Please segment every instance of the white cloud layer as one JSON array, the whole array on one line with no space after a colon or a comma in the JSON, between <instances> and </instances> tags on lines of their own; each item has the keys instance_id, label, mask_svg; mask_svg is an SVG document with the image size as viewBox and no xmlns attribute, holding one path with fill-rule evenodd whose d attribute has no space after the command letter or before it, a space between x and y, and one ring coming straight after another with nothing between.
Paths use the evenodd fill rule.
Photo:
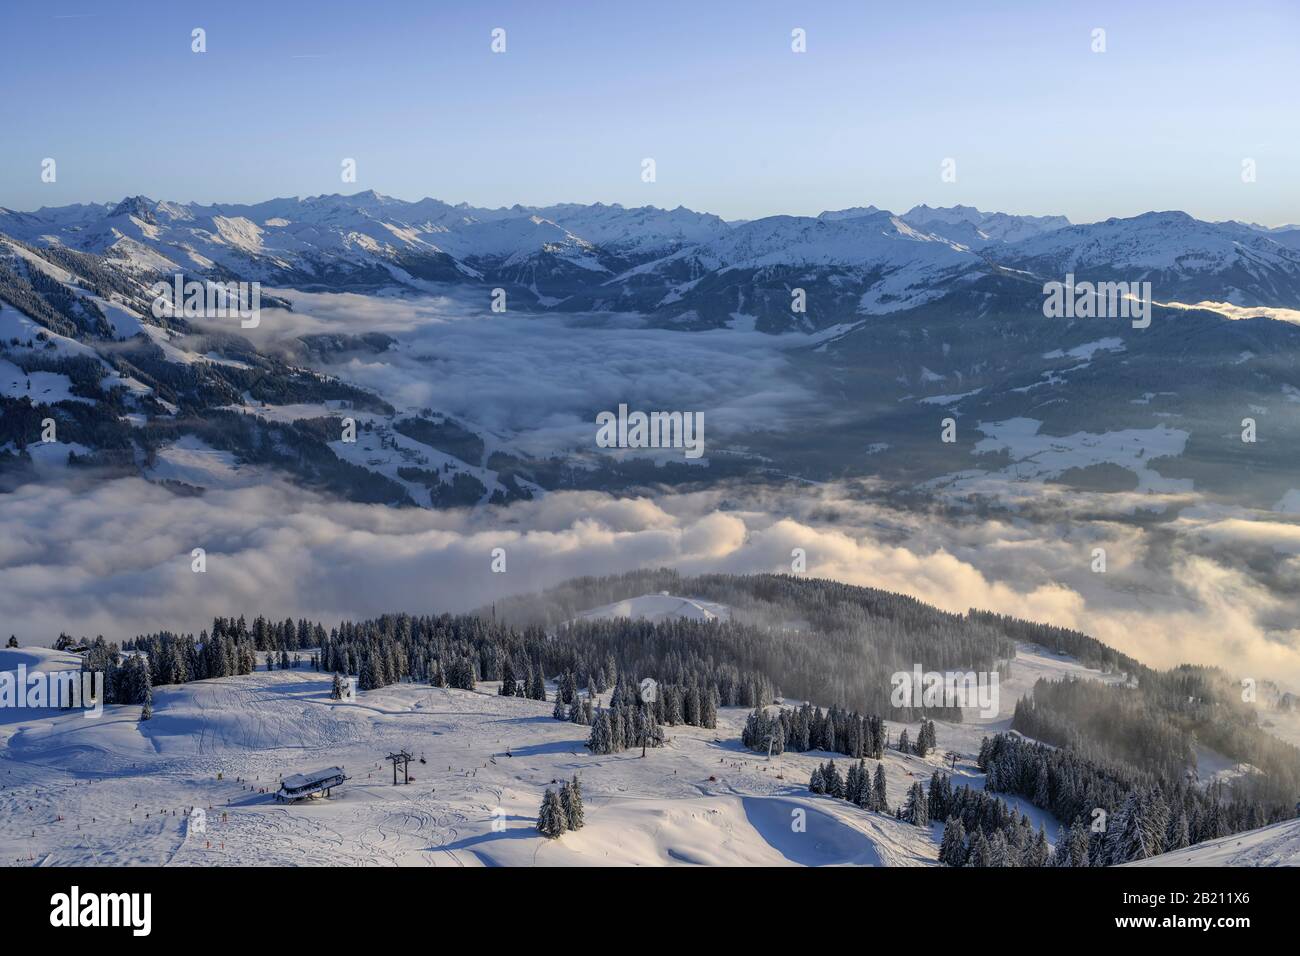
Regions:
<instances>
[{"instance_id":1,"label":"white cloud layer","mask_svg":"<svg viewBox=\"0 0 1300 956\"><path fill-rule=\"evenodd\" d=\"M211 491L199 498L178 497L141 479L120 479L77 488L56 484L27 485L4 497L0 513L0 625L24 642L50 643L60 630L116 640L159 629L196 631L217 615L303 616L328 622L400 610L418 613L469 610L506 594L537 590L571 577L666 565L687 573L789 571L793 547L807 550L808 574L903 592L952 611L983 608L1081 630L1150 664L1166 667L1183 661L1219 664L1240 675L1300 682L1300 630L1295 629L1300 560L1275 553L1295 532L1290 522L1198 512L1165 526L1094 520L953 517L894 510L873 500L864 485L807 486L764 492L734 488L633 499L592 492L557 493L502 509L438 512L336 502L273 480L256 487ZM495 546L507 549L507 573L492 574L489 555ZM1098 575L1089 570L1094 547L1106 547L1108 571ZM199 546L207 551L207 573L191 572L190 551ZM1082 502L1094 516L1102 501Z\"/></svg>"},{"instance_id":2,"label":"white cloud layer","mask_svg":"<svg viewBox=\"0 0 1300 956\"><path fill-rule=\"evenodd\" d=\"M813 345L816 339L798 334L776 336L738 329L686 332L649 327L637 316L575 316L486 311L486 289L483 302L432 296L415 298L290 292L296 311L266 310L260 328L246 333L261 347L309 333L355 334L381 331L400 342L387 351L321 367L331 374L381 395L401 411L430 407L508 437L526 453L544 455L562 448L594 446L594 413L627 403L631 409L705 412L708 439L739 431L769 428L819 409L819 398L788 374L787 350Z\"/></svg>"}]
</instances>

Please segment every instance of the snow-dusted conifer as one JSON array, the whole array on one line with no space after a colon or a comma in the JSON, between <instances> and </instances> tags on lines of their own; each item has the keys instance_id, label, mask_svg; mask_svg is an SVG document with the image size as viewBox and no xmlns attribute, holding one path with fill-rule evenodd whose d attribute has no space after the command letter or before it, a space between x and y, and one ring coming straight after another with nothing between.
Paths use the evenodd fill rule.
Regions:
<instances>
[{"instance_id":1,"label":"snow-dusted conifer","mask_svg":"<svg viewBox=\"0 0 1300 956\"><path fill-rule=\"evenodd\" d=\"M1180 810L1176 816L1171 816L1165 843L1166 852L1183 849L1189 846L1190 838L1190 831L1188 818L1185 811Z\"/></svg>"},{"instance_id":2,"label":"snow-dusted conifer","mask_svg":"<svg viewBox=\"0 0 1300 956\"><path fill-rule=\"evenodd\" d=\"M958 867L965 865L966 848L965 844L966 836L964 827L960 819L956 817L949 817L946 822L944 833L939 854L939 861L949 866Z\"/></svg>"},{"instance_id":3,"label":"snow-dusted conifer","mask_svg":"<svg viewBox=\"0 0 1300 956\"><path fill-rule=\"evenodd\" d=\"M1035 867L1046 867L1052 853L1048 843L1043 826L1040 822L1040 827L1033 843L1027 852L1026 857L1023 861L1024 865Z\"/></svg>"},{"instance_id":4,"label":"snow-dusted conifer","mask_svg":"<svg viewBox=\"0 0 1300 956\"><path fill-rule=\"evenodd\" d=\"M573 830L581 829L585 825L584 808L579 779L576 773L571 782L565 783L562 787L560 793L560 800L566 815L568 829Z\"/></svg>"},{"instance_id":5,"label":"snow-dusted conifer","mask_svg":"<svg viewBox=\"0 0 1300 956\"><path fill-rule=\"evenodd\" d=\"M812 793L817 794L826 794L826 788L821 765L814 768L810 777L809 788Z\"/></svg>"},{"instance_id":6,"label":"snow-dusted conifer","mask_svg":"<svg viewBox=\"0 0 1300 956\"><path fill-rule=\"evenodd\" d=\"M908 822L919 827L925 827L929 825L928 801L925 788L917 781L910 787L903 815Z\"/></svg>"},{"instance_id":7,"label":"snow-dusted conifer","mask_svg":"<svg viewBox=\"0 0 1300 956\"><path fill-rule=\"evenodd\" d=\"M845 794L844 781L833 759L827 765L824 775L826 783L826 792L830 795L838 799L843 799Z\"/></svg>"},{"instance_id":8,"label":"snow-dusted conifer","mask_svg":"<svg viewBox=\"0 0 1300 956\"><path fill-rule=\"evenodd\" d=\"M1068 851L1069 865L1073 867L1087 867L1091 865L1089 832L1083 821L1080 819L1075 821L1071 828L1068 843Z\"/></svg>"},{"instance_id":9,"label":"snow-dusted conifer","mask_svg":"<svg viewBox=\"0 0 1300 956\"><path fill-rule=\"evenodd\" d=\"M608 711L602 709L593 719L591 732L586 745L594 754L609 754L614 751L612 727Z\"/></svg>"},{"instance_id":10,"label":"snow-dusted conifer","mask_svg":"<svg viewBox=\"0 0 1300 956\"><path fill-rule=\"evenodd\" d=\"M883 763L877 763L874 773L872 799L872 809L881 812L888 812L888 806L886 781Z\"/></svg>"},{"instance_id":11,"label":"snow-dusted conifer","mask_svg":"<svg viewBox=\"0 0 1300 956\"><path fill-rule=\"evenodd\" d=\"M556 838L562 835L568 828L567 817L559 796L554 790L547 788L541 804L537 825L538 831L549 838Z\"/></svg>"}]
</instances>

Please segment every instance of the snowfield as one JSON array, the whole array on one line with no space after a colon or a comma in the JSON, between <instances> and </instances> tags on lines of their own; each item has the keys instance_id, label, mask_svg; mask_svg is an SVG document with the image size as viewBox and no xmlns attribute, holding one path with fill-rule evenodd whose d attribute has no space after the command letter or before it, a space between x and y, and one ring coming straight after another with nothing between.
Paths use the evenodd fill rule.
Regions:
<instances>
[{"instance_id":1,"label":"snowfield","mask_svg":"<svg viewBox=\"0 0 1300 956\"><path fill-rule=\"evenodd\" d=\"M1124 866L1147 867L1294 866L1300 865L1300 818L1206 842L1188 848L1129 863Z\"/></svg>"},{"instance_id":2,"label":"snowfield","mask_svg":"<svg viewBox=\"0 0 1300 956\"><path fill-rule=\"evenodd\" d=\"M268 479L267 470L252 466L240 466L232 453L215 449L196 436L186 435L158 450L156 464L144 472L152 480L174 480L205 488L229 488L246 487Z\"/></svg>"},{"instance_id":3,"label":"snowfield","mask_svg":"<svg viewBox=\"0 0 1300 956\"><path fill-rule=\"evenodd\" d=\"M407 684L359 694L356 703L331 701L329 677L301 668L155 688L153 720L140 722L137 707L110 706L95 720L76 712L0 710L0 860L11 865L539 865L784 864L934 865L941 827L922 830L806 791L812 766L832 755L786 755L769 762L742 750L738 738L746 710L723 709L717 730L668 727L669 745L642 759L637 751L594 757L584 747L586 728L552 719L550 703L499 697L492 682L473 692ZM583 781L588 826L550 842L533 829L545 787L578 773ZM340 763L352 778L329 798L284 805L272 801L279 776ZM902 801L913 777L927 778L938 762L886 754L891 801ZM76 667L74 655L28 650L0 652L2 667ZM411 784L394 786L385 753L403 747L414 753ZM190 824L193 807L204 810L205 833ZM797 809L806 812L806 833L792 830Z\"/></svg>"},{"instance_id":4,"label":"snowfield","mask_svg":"<svg viewBox=\"0 0 1300 956\"><path fill-rule=\"evenodd\" d=\"M56 373L37 371L28 373L7 361L0 359L0 393L11 398L29 397L34 403L43 403L52 404L63 401L72 401L89 403L90 400L71 394L72 383L68 376Z\"/></svg>"},{"instance_id":5,"label":"snowfield","mask_svg":"<svg viewBox=\"0 0 1300 956\"><path fill-rule=\"evenodd\" d=\"M692 598L679 597L664 593L640 596L583 612L577 616L577 620L602 620L619 618L640 619L656 622L672 619L683 619L701 621L730 619L731 609L725 605Z\"/></svg>"},{"instance_id":6,"label":"snowfield","mask_svg":"<svg viewBox=\"0 0 1300 956\"><path fill-rule=\"evenodd\" d=\"M358 694L355 703L330 699L330 677L305 667L154 688L154 718L141 723L138 707L110 706L96 719L78 712L0 708L0 861L7 865L321 865L333 866L784 865L936 866L942 823L922 829L806 790L812 768L830 758L847 767L846 757L816 751L767 759L744 750L738 741L747 709L721 708L716 730L666 726L667 745L642 759L638 750L597 757L585 750L587 728L551 718L552 703L498 696L493 681L469 691L406 683ZM1040 676L1117 680L1035 647L1024 646L1003 683L998 715L961 724L938 723L938 750L924 759L887 749L884 760L891 806L901 803L912 783L949 768L957 785L983 786L974 758L982 736L1008 728L1015 701ZM533 829L544 789L577 774L583 783L587 826L549 841ZM351 778L330 796L287 805L273 801L281 776L341 765ZM0 670L78 668L78 656L40 648L0 650ZM1300 859L1300 829L1291 828L1288 841L1256 853L1260 863ZM403 747L413 754L410 784L394 786L385 754ZM1057 820L1017 798L1006 798L1017 809L1055 838ZM944 760L949 750L960 754L953 769ZM904 725L890 723L891 740Z\"/></svg>"},{"instance_id":7,"label":"snowfield","mask_svg":"<svg viewBox=\"0 0 1300 956\"><path fill-rule=\"evenodd\" d=\"M978 493L989 488L999 480L1040 483L1060 476L1071 469L1081 469L1103 464L1113 464L1132 472L1138 479L1137 492L1153 494L1191 492L1192 480L1163 477L1152 465L1157 459L1179 457L1185 450L1190 432L1161 425L1147 429L1127 429L1097 433L1079 432L1064 436L1040 435L1041 421L1025 417L1018 417L998 422L979 422L976 426L986 437L976 443L972 453L978 455L1006 452L1013 462L995 473L974 469L933 480L928 484L962 494Z\"/></svg>"}]
</instances>

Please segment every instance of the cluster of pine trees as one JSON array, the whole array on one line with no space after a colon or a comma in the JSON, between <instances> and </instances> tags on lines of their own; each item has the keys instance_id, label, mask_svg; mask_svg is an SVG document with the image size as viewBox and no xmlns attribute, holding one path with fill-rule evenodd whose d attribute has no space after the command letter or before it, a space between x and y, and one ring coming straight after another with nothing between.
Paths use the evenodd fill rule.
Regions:
<instances>
[{"instance_id":1,"label":"cluster of pine trees","mask_svg":"<svg viewBox=\"0 0 1300 956\"><path fill-rule=\"evenodd\" d=\"M581 725L591 725L593 718L596 701L594 685L589 685L585 700L579 691L576 676L572 671L566 671L557 678L557 688L552 716L557 720L566 721Z\"/></svg>"},{"instance_id":2,"label":"cluster of pine trees","mask_svg":"<svg viewBox=\"0 0 1300 956\"><path fill-rule=\"evenodd\" d=\"M620 682L615 688L608 709L597 709L590 720L591 731L586 745L593 754L611 754L635 747L663 747L664 735L653 706L640 702L636 687L629 682Z\"/></svg>"},{"instance_id":3,"label":"cluster of pine trees","mask_svg":"<svg viewBox=\"0 0 1300 956\"><path fill-rule=\"evenodd\" d=\"M266 670L271 671L278 667L283 670L288 669L297 669L301 663L300 655L296 654L290 655L288 651L282 649L279 654L267 653L265 660ZM316 664L316 659L313 655L312 661Z\"/></svg>"},{"instance_id":4,"label":"cluster of pine trees","mask_svg":"<svg viewBox=\"0 0 1300 956\"><path fill-rule=\"evenodd\" d=\"M889 812L884 764L877 762L873 773L869 772L863 758L849 768L847 774L841 775L833 759L815 768L810 777L809 788L812 793L828 795L837 799L843 799L864 809L884 813Z\"/></svg>"},{"instance_id":5,"label":"cluster of pine trees","mask_svg":"<svg viewBox=\"0 0 1300 956\"><path fill-rule=\"evenodd\" d=\"M656 696L651 706L657 721L669 726L684 725L711 729L716 727L718 708L721 702L721 694L716 683L700 681L687 685L667 683L657 685Z\"/></svg>"},{"instance_id":6,"label":"cluster of pine trees","mask_svg":"<svg viewBox=\"0 0 1300 956\"><path fill-rule=\"evenodd\" d=\"M291 618L279 623L258 616L250 629L244 617L234 618L215 617L211 632L204 631L197 637L166 632L140 636L124 642L123 649L145 654L150 662L154 685L185 683L189 681L251 673L255 668L257 650L272 653L281 668L291 667L299 656L294 652L318 647L325 638L325 630L304 620L295 623Z\"/></svg>"},{"instance_id":7,"label":"cluster of pine trees","mask_svg":"<svg viewBox=\"0 0 1300 956\"><path fill-rule=\"evenodd\" d=\"M575 775L571 781L563 783L557 791L548 788L545 792L540 808L536 829L549 838L557 838L567 831L580 829L585 825L584 808L579 778Z\"/></svg>"},{"instance_id":8,"label":"cluster of pine trees","mask_svg":"<svg viewBox=\"0 0 1300 956\"><path fill-rule=\"evenodd\" d=\"M557 672L546 665L550 658L545 634L536 628L520 633L489 620L468 616L414 616L387 615L371 621L342 623L323 638L319 653L321 670L357 677L359 689L367 690L406 680L472 690L478 681L501 681L503 693L545 700L545 674Z\"/></svg>"},{"instance_id":9,"label":"cluster of pine trees","mask_svg":"<svg viewBox=\"0 0 1300 956\"><path fill-rule=\"evenodd\" d=\"M759 706L749 715L742 730L741 741L746 748L761 753L805 752L815 750L841 753L854 758L868 757L880 760L888 744L888 735L883 718L877 715L866 715L833 706L825 711L808 703L796 708L770 708ZM937 746L934 721L922 718L915 743L911 741L905 727L900 733L895 748L901 752L924 757Z\"/></svg>"},{"instance_id":10,"label":"cluster of pine trees","mask_svg":"<svg viewBox=\"0 0 1300 956\"><path fill-rule=\"evenodd\" d=\"M561 694L557 693L552 714L554 719L582 725L591 725L594 714L593 698L574 698L571 703L566 704Z\"/></svg>"},{"instance_id":11,"label":"cluster of pine trees","mask_svg":"<svg viewBox=\"0 0 1300 956\"><path fill-rule=\"evenodd\" d=\"M715 682L688 684L657 683L654 699L648 705L658 723L674 726L682 724L707 728L715 728L721 695ZM557 681L558 688L557 705L552 715L557 719L590 724L592 703L596 702L597 684L588 682L586 701L581 700L575 675L570 671L560 675ZM635 703L640 700L638 688L630 682L614 681L610 707L617 707L629 702ZM602 670L602 674L618 674L617 669L611 660L610 668ZM575 715L574 707L581 708Z\"/></svg>"},{"instance_id":12,"label":"cluster of pine trees","mask_svg":"<svg viewBox=\"0 0 1300 956\"><path fill-rule=\"evenodd\" d=\"M214 630L215 637L204 632L198 641L191 635L180 636L166 632L140 637L128 642L125 656L116 644L106 643L102 636L89 644L82 658L82 671L104 673L105 703L142 704L145 698L138 688L142 682L140 675L130 673L131 668L142 667L143 681L150 686L185 683L190 681L252 673L256 660L254 649L247 635Z\"/></svg>"},{"instance_id":13,"label":"cluster of pine trees","mask_svg":"<svg viewBox=\"0 0 1300 956\"><path fill-rule=\"evenodd\" d=\"M774 711L762 706L757 707L749 716L742 731L742 745L757 752L779 754L785 751L802 752L817 750L842 753L855 758L869 757L880 759L886 746L886 733L883 721L879 716L861 714L834 706L826 710L805 703L797 708L778 708Z\"/></svg>"},{"instance_id":14,"label":"cluster of pine trees","mask_svg":"<svg viewBox=\"0 0 1300 956\"><path fill-rule=\"evenodd\" d=\"M141 720L151 719L153 713L152 702L152 688L156 682L152 676L150 658L142 653L120 654L116 645L106 644L101 636L88 646L83 654L81 667L83 672L103 674L104 699L101 703L141 705ZM11 638L12 646L17 646L17 641Z\"/></svg>"},{"instance_id":15,"label":"cluster of pine trees","mask_svg":"<svg viewBox=\"0 0 1300 956\"><path fill-rule=\"evenodd\" d=\"M892 707L890 675L923 660L929 669L994 670L1014 653L1014 642L994 623L944 611L899 594L793 575L707 575L685 578L668 568L609 577L575 579L540 594L496 602L497 615L518 625L577 631L617 654L631 652L633 665L657 651L714 659L735 668L733 681L718 680L723 706L752 706L773 701L776 688L791 696L910 722L920 718L920 710ZM572 622L579 611L662 590L731 606L732 621L681 623L675 631L647 622ZM961 721L960 709L934 709L930 716ZM620 650L616 643L631 638L632 647ZM681 642L695 640L697 648Z\"/></svg>"},{"instance_id":16,"label":"cluster of pine trees","mask_svg":"<svg viewBox=\"0 0 1300 956\"><path fill-rule=\"evenodd\" d=\"M968 787L953 789L949 775L932 773L928 787L919 781L913 783L904 802L894 810L894 817L917 827L929 827L932 820L946 818L940 861L953 866L1043 866L1049 861L1050 848L1041 825L1036 836L1027 817L1013 813L1004 801ZM889 813L884 765L878 762L873 772L868 770L865 760L860 759L843 775L833 760L814 768L809 783L810 792L845 800L865 810Z\"/></svg>"},{"instance_id":17,"label":"cluster of pine trees","mask_svg":"<svg viewBox=\"0 0 1300 956\"><path fill-rule=\"evenodd\" d=\"M1035 683L1033 694L1017 701L1012 727L1029 737L1072 749L1076 752L1143 770L1165 778L1178 778L1195 763L1195 747L1193 737L1174 722L1168 712L1153 706L1135 688L1112 687L1098 681L1070 679L1055 681L1041 679Z\"/></svg>"},{"instance_id":18,"label":"cluster of pine trees","mask_svg":"<svg viewBox=\"0 0 1300 956\"><path fill-rule=\"evenodd\" d=\"M610 687L621 673L655 677L662 690L659 696L663 705L662 720L694 724L706 693L716 701L716 706L752 706L773 700L778 688L769 673L744 664L745 648L756 632L752 629L724 622L702 622L686 620L654 621L615 619L571 622L558 628L555 639L560 648L574 657L567 669L595 676L598 691L602 674Z\"/></svg>"},{"instance_id":19,"label":"cluster of pine trees","mask_svg":"<svg viewBox=\"0 0 1300 956\"><path fill-rule=\"evenodd\" d=\"M901 730L897 746L898 750L903 753L912 753L923 758L937 747L935 726L932 720L922 719L920 724L915 742L910 741L906 727Z\"/></svg>"},{"instance_id":20,"label":"cluster of pine trees","mask_svg":"<svg viewBox=\"0 0 1300 956\"><path fill-rule=\"evenodd\" d=\"M931 820L946 820L939 858L948 865L974 867L1109 866L1144 858L1291 817L1295 814L1284 805L1267 806L1225 799L1224 789L1217 784L1203 790L1193 785L1166 790L1146 777L1131 777L1125 772L1099 766L1072 753L1004 734L984 740L979 763L986 773L986 791L953 787L949 775L933 772L928 787L914 782L904 803L894 815L917 826L928 826ZM862 786L867 774L858 767L842 778L833 761L814 770L810 790L846 799L868 809L878 809ZM1074 820L1068 829L1062 826L1053 849L1041 824L1036 833L1026 814L1018 814L992 793L1002 791L1021 796L1061 819ZM878 764L873 788L883 789L883 768Z\"/></svg>"},{"instance_id":21,"label":"cluster of pine trees","mask_svg":"<svg viewBox=\"0 0 1300 956\"><path fill-rule=\"evenodd\" d=\"M1186 665L1160 672L1144 669L1137 684L1110 685L1088 680L1037 681L1031 697L1022 698L1017 705L1012 727L1030 737L1071 750L1092 760L1148 773L1167 781L1179 781L1195 765L1198 744L1260 771L1241 775L1231 785L1235 797L1244 801L1292 802L1300 791L1300 748L1277 739L1259 726L1255 704L1243 700L1243 686L1217 669Z\"/></svg>"},{"instance_id":22,"label":"cluster of pine trees","mask_svg":"<svg viewBox=\"0 0 1300 956\"><path fill-rule=\"evenodd\" d=\"M359 689L370 690L408 679L471 690L479 680L501 680L503 692L545 700L545 673L561 671L560 662L571 666L575 657L568 648L557 646L539 628L521 632L472 616L413 617L408 615L387 615L371 622L344 622L327 632L321 625L303 621L274 622L258 616L250 629L244 617L215 619L211 632L205 631L198 636L163 633L141 636L126 642L123 648L143 653L150 661L154 685L250 673L254 667L256 651L274 652L283 667L286 656L300 649L318 648L311 661L317 669L357 678ZM105 644L101 638L91 646L100 650L89 659L100 664L118 656L116 645ZM595 688L596 669L584 668L576 673L587 679L589 672ZM605 674L607 663L602 659L599 672Z\"/></svg>"},{"instance_id":23,"label":"cluster of pine trees","mask_svg":"<svg viewBox=\"0 0 1300 956\"><path fill-rule=\"evenodd\" d=\"M1041 828L1036 836L1027 818L1022 817L1020 825L1010 830L995 830L990 837L982 830L968 836L960 819L954 816L947 821L939 855L940 862L953 867L1039 867L1053 865L1054 853Z\"/></svg>"},{"instance_id":24,"label":"cluster of pine trees","mask_svg":"<svg viewBox=\"0 0 1300 956\"><path fill-rule=\"evenodd\" d=\"M545 677L540 663L534 660L523 660L513 663L507 658L503 664L501 682L498 692L499 696L513 696L542 701L547 699ZM516 680L516 667L525 675L522 680Z\"/></svg>"},{"instance_id":25,"label":"cluster of pine trees","mask_svg":"<svg viewBox=\"0 0 1300 956\"><path fill-rule=\"evenodd\" d=\"M923 804L927 819L945 819L945 826L939 860L951 866L989 867L1042 866L1048 864L1051 849L1042 826L1035 832L1027 816L1023 813L1018 815L1003 801L984 791L975 790L966 786L954 788L949 776L935 771L927 788L915 783L909 804Z\"/></svg>"},{"instance_id":26,"label":"cluster of pine trees","mask_svg":"<svg viewBox=\"0 0 1300 956\"><path fill-rule=\"evenodd\" d=\"M1182 774L1171 780L1128 768L1103 765L1070 750L1048 746L1003 733L982 742L978 765L986 772L986 789L1021 796L1070 825L1058 838L1058 866L1105 866L1144 858L1294 817L1295 811L1291 804L1236 797L1229 788L1217 782L1203 788Z\"/></svg>"}]
</instances>

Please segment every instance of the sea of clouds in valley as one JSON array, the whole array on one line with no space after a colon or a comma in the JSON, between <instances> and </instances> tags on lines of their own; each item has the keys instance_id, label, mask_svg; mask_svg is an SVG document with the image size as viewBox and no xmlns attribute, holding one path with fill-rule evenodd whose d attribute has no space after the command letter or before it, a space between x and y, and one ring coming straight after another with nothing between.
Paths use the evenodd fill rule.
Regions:
<instances>
[{"instance_id":1,"label":"sea of clouds in valley","mask_svg":"<svg viewBox=\"0 0 1300 956\"><path fill-rule=\"evenodd\" d=\"M422 613L471 610L506 594L534 591L577 575L617 573L639 567L672 566L684 572L789 572L792 548L806 550L808 574L904 592L954 612L983 608L1082 630L1153 665L1216 662L1239 674L1300 682L1300 526L1288 515L1223 506L1187 490L1091 495L1037 482L984 480L978 490L1001 504L980 510L944 493L905 508L872 481L728 486L634 497L595 492L558 492L505 507L439 511L354 504L325 498L245 465L238 482L215 482L202 497L179 496L141 479L74 480L51 473L4 496L0 517L0 620L24 642L50 643L60 631L115 640L162 629L199 632L216 615L303 616L331 623L391 611ZM295 311L267 310L258 329L245 331L264 349L306 333L385 332L399 339L398 347L329 366L330 372L380 393L401 409L431 408L464 418L537 455L572 446L593 450L593 412L625 402L635 408L705 411L706 441L816 416L824 398L791 373L790 350L817 344L808 336L770 336L738 329L687 333L647 327L638 317L494 314L464 299L294 294ZM506 548L507 573L491 573L491 551ZM1106 548L1107 573L1092 572L1093 548ZM193 548L207 551L207 572L191 571Z\"/></svg>"},{"instance_id":2,"label":"sea of clouds in valley","mask_svg":"<svg viewBox=\"0 0 1300 956\"><path fill-rule=\"evenodd\" d=\"M484 301L468 301L465 296L416 298L291 292L295 311L266 310L260 328L242 332L263 348L303 334L383 332L398 339L399 345L378 354L355 357L325 367L331 374L382 395L400 410L435 409L510 438L513 446L536 456L574 447L593 448L595 411L616 409L621 402L636 410L703 411L708 438L756 428L775 428L794 417L815 412L821 398L784 374L789 349L813 347L820 339L796 334L776 336L738 329L686 332L649 327L636 315L575 316L488 311Z\"/></svg>"},{"instance_id":3,"label":"sea of clouds in valley","mask_svg":"<svg viewBox=\"0 0 1300 956\"><path fill-rule=\"evenodd\" d=\"M1295 628L1300 561L1295 529L1261 515L1225 514L1211 507L1186 509L1174 525L1141 526L1121 519L1128 505L1116 501L1115 520L1105 518L1108 496L1043 495L1036 518L993 518L898 510L879 502L866 484L715 489L647 498L622 498L598 492L563 492L497 509L434 511L343 503L300 490L269 475L264 483L182 498L140 479L21 486L9 495L0 514L0 618L23 642L50 643L60 630L115 639L160 629L199 631L215 615L305 616L329 622L398 610L420 613L469 610L506 594L535 590L576 575L616 573L638 567L673 566L685 573L788 571L794 547L807 551L807 573L911 594L951 611L985 608L1079 629L1156 666L1186 661L1222 664L1238 675L1300 680L1300 631ZM1090 571L1091 548L1107 548L1107 574ZM192 572L190 551L197 546L207 550L207 572ZM507 550L507 572L492 573L490 555L497 546Z\"/></svg>"}]
</instances>

